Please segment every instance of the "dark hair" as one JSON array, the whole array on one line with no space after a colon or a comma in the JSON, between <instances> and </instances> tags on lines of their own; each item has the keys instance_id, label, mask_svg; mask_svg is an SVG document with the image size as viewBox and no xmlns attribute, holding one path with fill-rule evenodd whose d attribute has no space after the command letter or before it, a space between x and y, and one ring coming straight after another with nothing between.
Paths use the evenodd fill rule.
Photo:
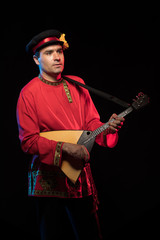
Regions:
<instances>
[{"instance_id":1,"label":"dark hair","mask_svg":"<svg viewBox=\"0 0 160 240\"><path fill-rule=\"evenodd\" d=\"M36 51L34 55L38 58L39 58L39 51Z\"/></svg>"}]
</instances>

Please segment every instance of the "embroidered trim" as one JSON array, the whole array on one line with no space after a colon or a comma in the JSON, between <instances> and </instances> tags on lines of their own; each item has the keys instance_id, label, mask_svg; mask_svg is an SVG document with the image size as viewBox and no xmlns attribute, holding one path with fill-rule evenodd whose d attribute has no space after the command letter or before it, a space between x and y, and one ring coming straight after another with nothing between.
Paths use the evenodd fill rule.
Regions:
<instances>
[{"instance_id":1,"label":"embroidered trim","mask_svg":"<svg viewBox=\"0 0 160 240\"><path fill-rule=\"evenodd\" d=\"M61 148L63 143L62 142L58 142L56 146L55 154L54 159L54 165L58 167L60 166L61 152Z\"/></svg>"},{"instance_id":2,"label":"embroidered trim","mask_svg":"<svg viewBox=\"0 0 160 240\"><path fill-rule=\"evenodd\" d=\"M68 197L67 193L65 192L56 191L52 190L34 190L33 194L30 196L35 196L33 195L38 196L46 196L44 197L49 196L60 197L65 198L63 197Z\"/></svg>"},{"instance_id":3,"label":"embroidered trim","mask_svg":"<svg viewBox=\"0 0 160 240\"><path fill-rule=\"evenodd\" d=\"M64 89L68 99L69 103L72 103L72 98L70 92L70 91L66 82L64 79L62 79L58 82L52 82L45 79L39 74L38 78L43 82L49 85L53 86L57 86L61 84L62 83L63 83Z\"/></svg>"},{"instance_id":4,"label":"embroidered trim","mask_svg":"<svg viewBox=\"0 0 160 240\"><path fill-rule=\"evenodd\" d=\"M52 82L45 79L39 74L38 78L43 82L49 85L56 86L60 85L63 81L63 79L62 79L58 82Z\"/></svg>"},{"instance_id":5,"label":"embroidered trim","mask_svg":"<svg viewBox=\"0 0 160 240\"><path fill-rule=\"evenodd\" d=\"M67 84L65 80L63 78L63 83L64 89L66 93L69 103L72 103L72 98L70 92L70 91Z\"/></svg>"}]
</instances>

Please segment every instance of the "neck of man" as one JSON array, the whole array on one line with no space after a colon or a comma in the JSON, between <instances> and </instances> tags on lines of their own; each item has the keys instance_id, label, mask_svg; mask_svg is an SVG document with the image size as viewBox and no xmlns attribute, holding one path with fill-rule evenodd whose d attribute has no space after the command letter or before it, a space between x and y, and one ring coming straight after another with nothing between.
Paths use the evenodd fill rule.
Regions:
<instances>
[{"instance_id":1,"label":"neck of man","mask_svg":"<svg viewBox=\"0 0 160 240\"><path fill-rule=\"evenodd\" d=\"M46 80L53 82L56 82L60 81L61 77L61 73L53 74L54 73L50 74L43 71L40 71L41 76Z\"/></svg>"}]
</instances>

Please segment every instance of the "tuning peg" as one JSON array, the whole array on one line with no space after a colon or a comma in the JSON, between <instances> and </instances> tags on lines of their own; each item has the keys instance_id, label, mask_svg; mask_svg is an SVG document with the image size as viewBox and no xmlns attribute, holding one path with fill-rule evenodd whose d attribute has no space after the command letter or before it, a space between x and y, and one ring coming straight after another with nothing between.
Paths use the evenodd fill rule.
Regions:
<instances>
[{"instance_id":1,"label":"tuning peg","mask_svg":"<svg viewBox=\"0 0 160 240\"><path fill-rule=\"evenodd\" d=\"M144 95L144 93L143 92L139 92L138 95L138 97L140 97Z\"/></svg>"}]
</instances>

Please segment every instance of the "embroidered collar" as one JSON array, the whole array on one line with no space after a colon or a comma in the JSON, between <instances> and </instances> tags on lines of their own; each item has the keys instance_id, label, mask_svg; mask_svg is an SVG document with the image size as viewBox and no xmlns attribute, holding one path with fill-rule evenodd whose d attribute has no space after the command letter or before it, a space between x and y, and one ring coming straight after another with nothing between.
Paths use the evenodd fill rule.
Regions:
<instances>
[{"instance_id":1,"label":"embroidered collar","mask_svg":"<svg viewBox=\"0 0 160 240\"><path fill-rule=\"evenodd\" d=\"M52 82L45 79L39 74L38 77L41 81L49 85L56 86L60 85L63 81L62 77L59 82Z\"/></svg>"},{"instance_id":2,"label":"embroidered collar","mask_svg":"<svg viewBox=\"0 0 160 240\"><path fill-rule=\"evenodd\" d=\"M72 99L70 91L66 82L63 78L59 80L61 81L57 82L52 82L45 79L39 74L38 78L43 82L49 85L56 86L61 85L59 84L63 83L63 85L66 95L68 99L69 103L72 103Z\"/></svg>"}]
</instances>

